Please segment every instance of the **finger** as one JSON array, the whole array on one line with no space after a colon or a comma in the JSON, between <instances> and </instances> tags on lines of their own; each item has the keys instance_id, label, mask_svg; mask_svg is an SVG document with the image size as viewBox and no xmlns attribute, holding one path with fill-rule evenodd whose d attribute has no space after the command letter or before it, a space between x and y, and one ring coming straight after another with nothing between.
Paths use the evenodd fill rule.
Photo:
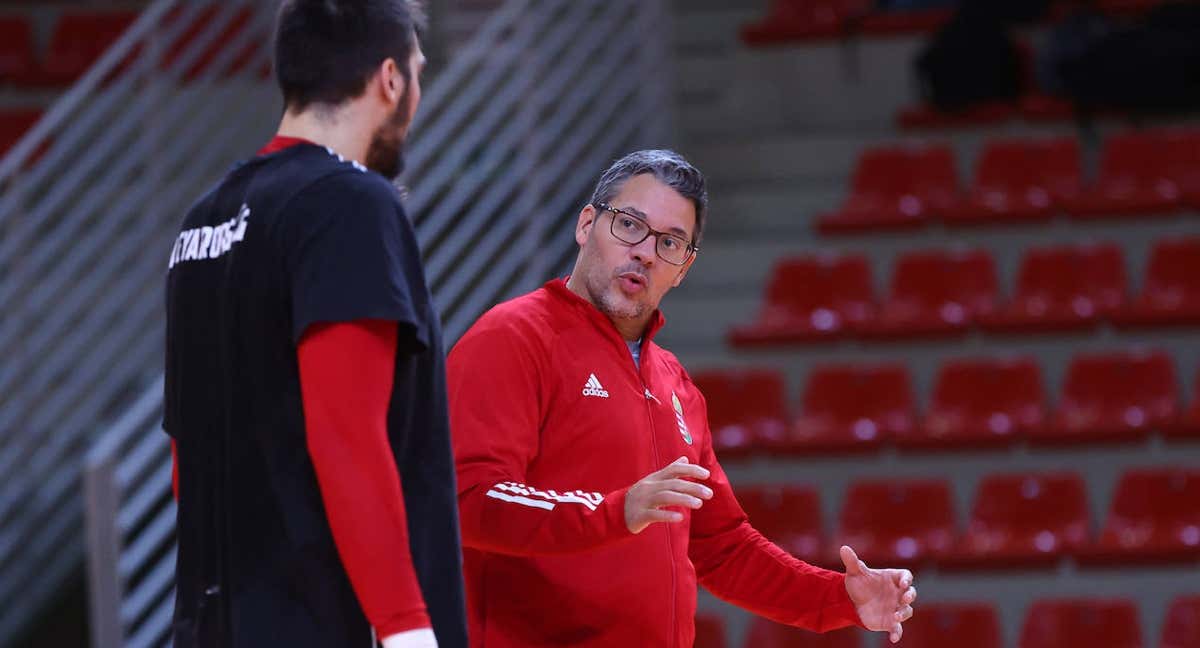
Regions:
<instances>
[{"instance_id":1,"label":"finger","mask_svg":"<svg viewBox=\"0 0 1200 648\"><path fill-rule=\"evenodd\" d=\"M701 466L695 464L676 462L671 464L654 474L654 477L658 479L668 479L678 477L683 477L704 480L708 479L710 475L709 471Z\"/></svg>"},{"instance_id":2,"label":"finger","mask_svg":"<svg viewBox=\"0 0 1200 648\"><path fill-rule=\"evenodd\" d=\"M907 590L912 585L913 579L912 573L906 569L902 569L898 570L894 570L895 581L899 588L903 590Z\"/></svg>"},{"instance_id":3,"label":"finger","mask_svg":"<svg viewBox=\"0 0 1200 648\"><path fill-rule=\"evenodd\" d=\"M673 491L661 491L653 494L650 498L650 507L657 508L675 506L685 507L693 509L699 509L703 504L702 500L687 494Z\"/></svg>"},{"instance_id":4,"label":"finger","mask_svg":"<svg viewBox=\"0 0 1200 648\"><path fill-rule=\"evenodd\" d=\"M845 567L846 575L857 575L865 572L865 564L859 559L857 555L851 547L844 545L840 547L840 557Z\"/></svg>"},{"instance_id":5,"label":"finger","mask_svg":"<svg viewBox=\"0 0 1200 648\"><path fill-rule=\"evenodd\" d=\"M902 637L903 631L903 626L898 623L894 625L889 634L889 638L892 644L898 643Z\"/></svg>"},{"instance_id":6,"label":"finger","mask_svg":"<svg viewBox=\"0 0 1200 648\"><path fill-rule=\"evenodd\" d=\"M910 619L914 613L914 609L910 606L906 605L895 613L895 619L897 622L902 623Z\"/></svg>"},{"instance_id":7,"label":"finger","mask_svg":"<svg viewBox=\"0 0 1200 648\"><path fill-rule=\"evenodd\" d=\"M666 523L675 523L680 522L685 518L681 512L661 509L648 509L639 515L641 521L648 524L661 522Z\"/></svg>"},{"instance_id":8,"label":"finger","mask_svg":"<svg viewBox=\"0 0 1200 648\"><path fill-rule=\"evenodd\" d=\"M663 490L673 491L687 494L702 499L711 499L713 495L712 489L702 484L681 479L669 479L657 484Z\"/></svg>"},{"instance_id":9,"label":"finger","mask_svg":"<svg viewBox=\"0 0 1200 648\"><path fill-rule=\"evenodd\" d=\"M915 601L917 594L915 587L909 587L907 591L902 595L901 600L901 605L911 605Z\"/></svg>"}]
</instances>

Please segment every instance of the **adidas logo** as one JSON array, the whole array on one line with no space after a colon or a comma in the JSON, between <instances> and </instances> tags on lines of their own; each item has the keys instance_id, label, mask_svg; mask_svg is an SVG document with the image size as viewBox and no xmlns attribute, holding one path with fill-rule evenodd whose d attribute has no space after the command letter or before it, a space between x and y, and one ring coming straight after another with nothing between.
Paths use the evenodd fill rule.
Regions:
<instances>
[{"instance_id":1,"label":"adidas logo","mask_svg":"<svg viewBox=\"0 0 1200 648\"><path fill-rule=\"evenodd\" d=\"M582 391L582 396L592 396L604 398L609 398L609 392L604 389L594 374L590 374Z\"/></svg>"}]
</instances>

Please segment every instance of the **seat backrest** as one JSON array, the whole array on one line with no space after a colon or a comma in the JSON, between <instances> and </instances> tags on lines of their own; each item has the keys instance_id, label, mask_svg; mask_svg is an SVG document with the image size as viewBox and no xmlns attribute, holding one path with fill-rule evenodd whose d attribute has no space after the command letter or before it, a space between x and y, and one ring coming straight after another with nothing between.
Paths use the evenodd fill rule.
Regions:
<instances>
[{"instance_id":1,"label":"seat backrest","mask_svg":"<svg viewBox=\"0 0 1200 648\"><path fill-rule=\"evenodd\" d=\"M1170 603L1163 628L1160 648L1194 648L1200 645L1200 594L1178 596Z\"/></svg>"},{"instance_id":2,"label":"seat backrest","mask_svg":"<svg viewBox=\"0 0 1200 648\"><path fill-rule=\"evenodd\" d=\"M898 257L891 281L891 299L902 301L914 301L934 307L964 308L968 314L987 312L994 307L999 291L994 259L985 250L927 250L907 253Z\"/></svg>"},{"instance_id":3,"label":"seat backrest","mask_svg":"<svg viewBox=\"0 0 1200 648\"><path fill-rule=\"evenodd\" d=\"M728 644L726 637L726 628L723 619L719 616L712 614L698 613L695 618L695 648L725 648Z\"/></svg>"},{"instance_id":4,"label":"seat backrest","mask_svg":"<svg viewBox=\"0 0 1200 648\"><path fill-rule=\"evenodd\" d=\"M949 543L954 529L954 515L949 484L945 480L927 479L909 480L867 480L855 482L849 486L840 516L840 530L843 537L863 532L879 533L887 537L924 537L932 533L938 543Z\"/></svg>"},{"instance_id":5,"label":"seat backrest","mask_svg":"<svg viewBox=\"0 0 1200 648\"><path fill-rule=\"evenodd\" d=\"M1069 365L1063 391L1063 401L1074 403L1086 403L1109 410L1137 407L1151 410L1140 413L1128 412L1129 417L1170 415L1178 402L1177 385L1172 361L1165 352L1154 350L1136 350L1127 352L1079 354L1072 359ZM1130 424L1141 425L1140 421L1130 420Z\"/></svg>"},{"instance_id":6,"label":"seat backrest","mask_svg":"<svg viewBox=\"0 0 1200 648\"><path fill-rule=\"evenodd\" d=\"M1136 521L1142 521L1160 524L1200 524L1200 469L1179 467L1157 467L1129 470L1122 474L1114 493L1106 527L1106 532L1118 526Z\"/></svg>"},{"instance_id":7,"label":"seat backrest","mask_svg":"<svg viewBox=\"0 0 1200 648\"><path fill-rule=\"evenodd\" d=\"M988 475L980 482L971 511L969 525L980 530L986 529L1007 528L1020 532L1047 530L1066 535L1062 540L1077 545L1086 541L1089 527L1086 485L1078 474L1070 472L1051 473L1012 473ZM1045 538L1047 546L1038 548L1048 551L1053 550L1052 538Z\"/></svg>"},{"instance_id":8,"label":"seat backrest","mask_svg":"<svg viewBox=\"0 0 1200 648\"><path fill-rule=\"evenodd\" d=\"M1044 415L1045 401L1040 368L1033 357L1014 357L1010 358L971 358L947 361L939 369L935 383L931 405L932 410L963 411L982 416L998 413L1022 419L1039 419Z\"/></svg>"},{"instance_id":9,"label":"seat backrest","mask_svg":"<svg viewBox=\"0 0 1200 648\"><path fill-rule=\"evenodd\" d=\"M1170 147L1163 133L1156 131L1118 133L1110 136L1104 143L1101 158L1099 176L1101 181L1119 178L1129 178L1148 183L1171 176L1169 162L1164 154Z\"/></svg>"},{"instance_id":10,"label":"seat backrest","mask_svg":"<svg viewBox=\"0 0 1200 648\"><path fill-rule=\"evenodd\" d=\"M819 495L814 487L794 484L741 487L736 489L737 498L753 526L769 539L776 539L786 533L811 533L819 539L821 532L821 512Z\"/></svg>"},{"instance_id":11,"label":"seat backrest","mask_svg":"<svg viewBox=\"0 0 1200 648\"><path fill-rule=\"evenodd\" d=\"M873 195L896 196L911 190L912 182L911 178L914 153L910 148L897 146L868 149L861 154L852 179L852 193L861 196Z\"/></svg>"},{"instance_id":12,"label":"seat backrest","mask_svg":"<svg viewBox=\"0 0 1200 648\"><path fill-rule=\"evenodd\" d=\"M762 617L755 616L751 620L748 632L742 648L860 648L862 644L860 640L860 632L852 628L823 633L816 633L777 623Z\"/></svg>"},{"instance_id":13,"label":"seat backrest","mask_svg":"<svg viewBox=\"0 0 1200 648\"><path fill-rule=\"evenodd\" d=\"M1018 275L1016 295L1022 298L1038 296L1057 302L1070 302L1082 296L1092 300L1093 308L1111 310L1123 303L1127 290L1127 281L1122 250L1117 244L1101 244L1034 247L1027 250L1022 259Z\"/></svg>"},{"instance_id":14,"label":"seat backrest","mask_svg":"<svg viewBox=\"0 0 1200 648\"><path fill-rule=\"evenodd\" d=\"M1142 648L1141 631L1137 607L1133 601L1126 599L1045 599L1035 601L1028 611L1021 632L1019 648L1060 648L1064 646L1103 646L1107 648Z\"/></svg>"},{"instance_id":15,"label":"seat backrest","mask_svg":"<svg viewBox=\"0 0 1200 648\"><path fill-rule=\"evenodd\" d=\"M1145 280L1145 291L1180 291L1187 294L1195 295L1200 294L1200 237L1169 238L1156 242L1153 246Z\"/></svg>"},{"instance_id":16,"label":"seat backrest","mask_svg":"<svg viewBox=\"0 0 1200 648\"><path fill-rule=\"evenodd\" d=\"M103 53L136 19L137 13L110 11L93 12L85 11L64 12L59 18L51 37L46 61L60 68L69 68L73 70L83 70Z\"/></svg>"},{"instance_id":17,"label":"seat backrest","mask_svg":"<svg viewBox=\"0 0 1200 648\"><path fill-rule=\"evenodd\" d=\"M850 421L861 418L893 418L898 416L911 417L914 405L910 374L903 364L894 363L875 365L826 365L817 367L810 374L802 398L803 410L806 415L827 415L839 420Z\"/></svg>"},{"instance_id":18,"label":"seat backrest","mask_svg":"<svg viewBox=\"0 0 1200 648\"><path fill-rule=\"evenodd\" d=\"M957 603L920 603L920 611L904 624L902 641L897 645L901 648L1001 648L1001 639L998 617L992 604L967 602Z\"/></svg>"},{"instance_id":19,"label":"seat backrest","mask_svg":"<svg viewBox=\"0 0 1200 648\"><path fill-rule=\"evenodd\" d=\"M714 430L725 425L750 422L762 418L771 418L783 420L787 418L786 399L783 376L780 372L770 369L752 369L732 370L712 370L697 372L691 378L705 397L710 425Z\"/></svg>"},{"instance_id":20,"label":"seat backrest","mask_svg":"<svg viewBox=\"0 0 1200 648\"><path fill-rule=\"evenodd\" d=\"M35 58L31 25L28 19L23 16L2 16L0 20L0 74L15 72L21 67L30 64Z\"/></svg>"}]
</instances>

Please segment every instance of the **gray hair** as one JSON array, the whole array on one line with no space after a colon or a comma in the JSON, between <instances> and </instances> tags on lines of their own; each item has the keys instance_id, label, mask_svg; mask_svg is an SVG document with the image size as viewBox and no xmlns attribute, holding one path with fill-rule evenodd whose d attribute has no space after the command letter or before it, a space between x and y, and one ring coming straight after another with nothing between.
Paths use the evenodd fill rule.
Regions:
<instances>
[{"instance_id":1,"label":"gray hair","mask_svg":"<svg viewBox=\"0 0 1200 648\"><path fill-rule=\"evenodd\" d=\"M631 153L614 162L601 176L595 188L590 201L592 205L611 202L620 191L627 180L640 174L650 174L685 198L691 200L695 208L696 228L692 243L698 246L702 238L708 199L704 176L681 155L672 150L658 150L642 150Z\"/></svg>"}]
</instances>

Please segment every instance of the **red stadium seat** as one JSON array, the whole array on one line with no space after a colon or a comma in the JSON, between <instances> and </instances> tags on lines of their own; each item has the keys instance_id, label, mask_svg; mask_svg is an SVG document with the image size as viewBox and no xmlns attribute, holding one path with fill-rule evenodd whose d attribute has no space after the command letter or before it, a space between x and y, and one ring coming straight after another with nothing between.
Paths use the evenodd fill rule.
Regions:
<instances>
[{"instance_id":1,"label":"red stadium seat","mask_svg":"<svg viewBox=\"0 0 1200 648\"><path fill-rule=\"evenodd\" d=\"M706 398L709 422L715 452L722 458L745 454L760 447L764 440L784 438L790 417L787 412L784 378L777 370L713 370L693 374L693 380Z\"/></svg>"},{"instance_id":2,"label":"red stadium seat","mask_svg":"<svg viewBox=\"0 0 1200 648\"><path fill-rule=\"evenodd\" d=\"M891 294L882 305L876 318L863 327L863 335L872 338L895 338L951 335L962 332L982 318L988 317L995 311L999 292L994 260L987 252L978 250L963 251L931 251L906 254L897 259L891 280Z\"/></svg>"},{"instance_id":3,"label":"red stadium seat","mask_svg":"<svg viewBox=\"0 0 1200 648\"><path fill-rule=\"evenodd\" d=\"M694 648L725 648L729 645L726 638L726 630L723 618L710 614L698 613L695 618L695 635Z\"/></svg>"},{"instance_id":4,"label":"red stadium seat","mask_svg":"<svg viewBox=\"0 0 1200 648\"><path fill-rule=\"evenodd\" d=\"M849 544L867 564L881 564L914 566L949 555L955 539L955 520L949 484L940 480L871 480L856 482L849 486L841 513L837 540L832 549Z\"/></svg>"},{"instance_id":5,"label":"red stadium seat","mask_svg":"<svg viewBox=\"0 0 1200 648\"><path fill-rule=\"evenodd\" d=\"M1027 613L1020 636L1019 648L1062 648L1067 646L1083 648L1142 648L1142 634L1136 605L1133 601L1125 599L1045 599L1034 602Z\"/></svg>"},{"instance_id":6,"label":"red stadium seat","mask_svg":"<svg viewBox=\"0 0 1200 648\"><path fill-rule=\"evenodd\" d=\"M42 110L12 110L0 111L0 156L6 154L20 139L42 116Z\"/></svg>"},{"instance_id":7,"label":"red stadium seat","mask_svg":"<svg viewBox=\"0 0 1200 648\"><path fill-rule=\"evenodd\" d=\"M11 84L26 84L36 78L37 58L35 52L31 26L28 19L23 16L5 16L0 19L0 83Z\"/></svg>"},{"instance_id":8,"label":"red stadium seat","mask_svg":"<svg viewBox=\"0 0 1200 648\"><path fill-rule=\"evenodd\" d=\"M1114 353L1082 354L1073 358L1069 366L1054 425L1043 432L1030 435L1036 441L1050 444L1133 440L1142 438L1151 431L1164 429L1175 423L1179 409L1178 387L1172 361L1166 353L1159 351L1133 351Z\"/></svg>"},{"instance_id":9,"label":"red stadium seat","mask_svg":"<svg viewBox=\"0 0 1200 648\"><path fill-rule=\"evenodd\" d=\"M793 42L835 38L843 33L846 20L865 13L871 5L870 0L772 0L768 15L759 22L742 26L741 40L749 46L761 46Z\"/></svg>"},{"instance_id":10,"label":"red stadium seat","mask_svg":"<svg viewBox=\"0 0 1200 648\"><path fill-rule=\"evenodd\" d=\"M729 341L735 347L808 342L833 339L851 333L872 317L875 309L870 267L865 256L853 255L838 257L823 255L786 259L776 264L767 289L766 300L755 323L730 330Z\"/></svg>"},{"instance_id":11,"label":"red stadium seat","mask_svg":"<svg viewBox=\"0 0 1200 648\"><path fill-rule=\"evenodd\" d=\"M988 330L1011 332L1039 332L1083 329L1095 325L1101 320L1120 315L1126 306L1127 280L1121 246L1114 244L1095 245L1042 247L1028 250L1021 261L1015 293L1007 307L981 324Z\"/></svg>"},{"instance_id":12,"label":"red stadium seat","mask_svg":"<svg viewBox=\"0 0 1200 648\"><path fill-rule=\"evenodd\" d=\"M1176 597L1170 604L1161 636L1160 648L1200 648L1200 595L1193 595Z\"/></svg>"},{"instance_id":13,"label":"red stadium seat","mask_svg":"<svg viewBox=\"0 0 1200 648\"><path fill-rule=\"evenodd\" d=\"M840 210L818 217L818 229L823 233L829 234L918 227L959 208L960 193L953 153L948 146L900 147L871 149L863 153L854 174L850 194Z\"/></svg>"},{"instance_id":14,"label":"red stadium seat","mask_svg":"<svg viewBox=\"0 0 1200 648\"><path fill-rule=\"evenodd\" d=\"M813 487L790 485L775 485L736 489L737 497L753 526L766 537L796 557L807 562L816 563L823 559L822 551L824 547L822 529L820 501L817 491Z\"/></svg>"},{"instance_id":15,"label":"red stadium seat","mask_svg":"<svg viewBox=\"0 0 1200 648\"><path fill-rule=\"evenodd\" d=\"M1200 557L1200 468L1168 468L1132 469L1123 474L1116 488L1105 525L1095 546L1079 558L1084 562L1108 563L1192 561Z\"/></svg>"},{"instance_id":16,"label":"red stadium seat","mask_svg":"<svg viewBox=\"0 0 1200 648\"><path fill-rule=\"evenodd\" d=\"M941 366L936 379L930 408L920 428L913 428L909 434L894 433L895 440L901 447L945 448L989 446L1007 444L1045 427L1047 414L1040 368L1032 358L1009 358L1005 359L973 359L950 361Z\"/></svg>"},{"instance_id":17,"label":"red stadium seat","mask_svg":"<svg viewBox=\"0 0 1200 648\"><path fill-rule=\"evenodd\" d=\"M1026 474L991 475L984 478L977 491L967 527L954 560L956 565L974 567L985 566L1006 567L1048 564L1084 548L1088 541L1089 525L1086 485L1079 475L1072 473Z\"/></svg>"},{"instance_id":18,"label":"red stadium seat","mask_svg":"<svg viewBox=\"0 0 1200 648\"><path fill-rule=\"evenodd\" d=\"M816 633L785 625L779 624L765 618L756 616L751 619L749 631L743 644L743 648L861 648L862 644L860 639L861 631L851 628L825 633Z\"/></svg>"},{"instance_id":19,"label":"red stadium seat","mask_svg":"<svg viewBox=\"0 0 1200 648\"><path fill-rule=\"evenodd\" d=\"M814 369L810 374L802 395L802 411L791 428L789 436L778 445L780 450L797 452L835 452L876 449L883 439L908 433L914 425L915 409L911 380L906 367L898 363L866 366L825 366Z\"/></svg>"},{"instance_id":20,"label":"red stadium seat","mask_svg":"<svg viewBox=\"0 0 1200 648\"><path fill-rule=\"evenodd\" d=\"M989 603L917 603L919 611L908 621L903 624L903 636L896 648L1001 648L1002 644L999 624L995 608Z\"/></svg>"},{"instance_id":21,"label":"red stadium seat","mask_svg":"<svg viewBox=\"0 0 1200 648\"><path fill-rule=\"evenodd\" d=\"M911 130L969 128L1000 124L1008 121L1014 117L1014 109L1011 104L997 102L984 104L953 112L943 112L930 105L922 104L903 109L897 114L896 124L899 128Z\"/></svg>"},{"instance_id":22,"label":"red stadium seat","mask_svg":"<svg viewBox=\"0 0 1200 648\"><path fill-rule=\"evenodd\" d=\"M860 27L864 33L879 36L932 32L947 22L954 13L953 9L947 8L930 8L926 9L894 10L871 12L862 19Z\"/></svg>"},{"instance_id":23,"label":"red stadium seat","mask_svg":"<svg viewBox=\"0 0 1200 648\"><path fill-rule=\"evenodd\" d=\"M1137 215L1157 215L1174 213L1182 207L1182 199L1174 157L1179 146L1169 132L1135 133L1114 134L1104 145L1097 181L1068 205L1068 213L1077 218L1088 219Z\"/></svg>"},{"instance_id":24,"label":"red stadium seat","mask_svg":"<svg viewBox=\"0 0 1200 648\"><path fill-rule=\"evenodd\" d=\"M1168 427L1166 431L1168 436L1184 438L1200 438L1200 370L1197 374L1193 382L1192 395L1190 399L1190 404L1187 409L1181 416L1176 424Z\"/></svg>"},{"instance_id":25,"label":"red stadium seat","mask_svg":"<svg viewBox=\"0 0 1200 648\"><path fill-rule=\"evenodd\" d=\"M1141 293L1126 311L1116 318L1119 325L1127 326L1157 326L1176 325L1193 326L1200 325L1200 237L1189 237L1158 241L1153 247Z\"/></svg>"},{"instance_id":26,"label":"red stadium seat","mask_svg":"<svg viewBox=\"0 0 1200 648\"><path fill-rule=\"evenodd\" d=\"M958 225L1042 221L1063 210L1064 206L1078 197L1081 190L1080 154L1077 141L1072 137L1047 140L1011 139L990 142L981 155L967 203L961 210L947 215L947 223Z\"/></svg>"},{"instance_id":27,"label":"red stadium seat","mask_svg":"<svg viewBox=\"0 0 1200 648\"><path fill-rule=\"evenodd\" d=\"M1051 123L1066 122L1075 118L1076 111L1073 103L1068 100L1041 94L1033 93L1022 97L1019 102L1021 116L1026 122L1035 123Z\"/></svg>"},{"instance_id":28,"label":"red stadium seat","mask_svg":"<svg viewBox=\"0 0 1200 648\"><path fill-rule=\"evenodd\" d=\"M66 84L74 81L87 71L136 19L137 14L130 12L110 12L65 12L59 19L52 36L44 67L46 81L53 84Z\"/></svg>"}]
</instances>

